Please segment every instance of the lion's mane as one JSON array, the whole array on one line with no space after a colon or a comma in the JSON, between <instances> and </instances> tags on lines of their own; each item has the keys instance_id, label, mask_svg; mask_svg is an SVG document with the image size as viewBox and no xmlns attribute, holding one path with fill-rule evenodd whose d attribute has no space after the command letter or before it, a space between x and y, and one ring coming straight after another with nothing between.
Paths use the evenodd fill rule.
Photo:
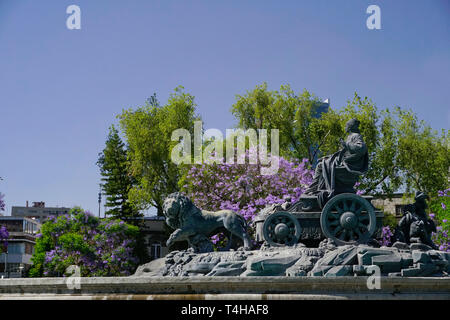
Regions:
<instances>
[{"instance_id":1,"label":"lion's mane","mask_svg":"<svg viewBox=\"0 0 450 320\"><path fill-rule=\"evenodd\" d=\"M197 216L201 216L201 210L195 206L193 202L185 195L179 192L175 192L168 195L164 203L164 213L168 218L176 223L178 227L182 227L185 223L185 219L190 217ZM165 210L165 205L167 202L167 200L174 200L179 206L179 210L174 217L172 212L169 214L168 210Z\"/></svg>"}]
</instances>

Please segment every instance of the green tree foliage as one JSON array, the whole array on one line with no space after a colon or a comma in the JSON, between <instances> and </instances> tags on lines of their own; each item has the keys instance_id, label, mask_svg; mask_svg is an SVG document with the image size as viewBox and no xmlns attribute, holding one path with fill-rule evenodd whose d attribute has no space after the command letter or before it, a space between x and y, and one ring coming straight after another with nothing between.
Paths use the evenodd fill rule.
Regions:
<instances>
[{"instance_id":1,"label":"green tree foliage","mask_svg":"<svg viewBox=\"0 0 450 320\"><path fill-rule=\"evenodd\" d=\"M365 189L367 193L382 193L391 194L399 190L408 194L418 190L433 194L447 187L448 169L450 167L449 136L444 130L440 135L423 121L419 121L417 117L412 111L396 107L392 110L388 108L379 111L373 103L366 98L362 100L356 93L353 101L340 112L341 125L351 117L355 117L361 121L361 130L369 149L370 164L368 173L364 176L360 188Z\"/></svg>"},{"instance_id":2,"label":"green tree foliage","mask_svg":"<svg viewBox=\"0 0 450 320\"><path fill-rule=\"evenodd\" d=\"M384 212L383 222L383 226L389 226L390 229L393 230L397 227L398 223L397 219L394 214L389 214L391 213Z\"/></svg>"},{"instance_id":3,"label":"green tree foliage","mask_svg":"<svg viewBox=\"0 0 450 320\"><path fill-rule=\"evenodd\" d=\"M395 111L398 119L395 123L394 129L398 132L397 149L398 152L396 160L403 176L403 180L409 193L412 189L425 191L429 194L434 194L448 187L448 181L450 165L450 135L444 129L440 134L429 126L423 121L419 121L414 113L397 108Z\"/></svg>"},{"instance_id":4,"label":"green tree foliage","mask_svg":"<svg viewBox=\"0 0 450 320\"><path fill-rule=\"evenodd\" d=\"M384 193L391 194L399 190L410 192L420 189L431 194L447 188L448 170L450 166L450 154L449 150L450 140L448 133L444 131L440 134L418 119L412 111L399 108L379 110L370 99L361 97L357 94L340 110L331 109L317 118L317 110L320 100L306 90L299 94L294 94L289 86L281 86L280 91L269 91L266 82L242 96L238 95L236 101L231 110L238 122L238 127L245 129L251 128L280 129L280 154L286 158L307 159L313 162L315 155L323 156L337 151L340 147L339 138L345 138L344 125L350 118L357 118L360 122L360 130L368 147L370 162L369 171L364 177L359 188L369 193Z\"/></svg>"},{"instance_id":5,"label":"green tree foliage","mask_svg":"<svg viewBox=\"0 0 450 320\"><path fill-rule=\"evenodd\" d=\"M345 107L340 110L335 110L330 108L328 112L323 114L314 124L313 133L314 139L319 142L320 155L327 155L336 152L340 147L339 139L345 139L346 135L344 128L347 121L353 118L359 119L360 123L359 128L366 144L368 148L370 162L369 163L369 171L365 176L359 188L367 193L374 192L388 177L393 179L397 177L392 160L392 154L395 150L391 141L397 137L393 134L392 122L391 119L383 118L374 104L366 97L363 99L355 93L353 99L347 103ZM389 192L388 188L384 188L384 192Z\"/></svg>"},{"instance_id":6,"label":"green tree foliage","mask_svg":"<svg viewBox=\"0 0 450 320\"><path fill-rule=\"evenodd\" d=\"M268 90L266 82L243 95L237 95L237 102L232 106L231 111L238 121L238 127L244 129L279 129L280 142L280 155L284 157L300 159L306 158L312 163L314 156L314 151L317 145L314 135L314 123L318 121L317 117L318 113L318 107L322 104L320 100L305 90L296 95L289 85L282 85L279 91L272 91Z\"/></svg>"},{"instance_id":7,"label":"green tree foliage","mask_svg":"<svg viewBox=\"0 0 450 320\"><path fill-rule=\"evenodd\" d=\"M99 166L103 184L102 188L106 196L106 202L105 206L110 209L106 211L107 215L122 219L133 217L141 216L136 207L132 205L128 199L128 194L134 183L134 179L128 172L127 151L123 142L120 137L117 129L111 125L104 150L99 155L97 165Z\"/></svg>"},{"instance_id":8,"label":"green tree foliage","mask_svg":"<svg viewBox=\"0 0 450 320\"><path fill-rule=\"evenodd\" d=\"M165 197L169 194L179 190L178 181L182 174L183 167L177 165L171 161L171 151L178 142L171 141L172 133L175 129L183 128L189 131L193 137L194 127L194 121L201 119L195 113L195 104L193 96L184 92L183 87L177 87L170 97L166 105L160 106L154 96L145 105L134 110L125 110L118 116L129 147L130 172L138 184L131 189L129 194L131 202L140 208L144 209L150 206L157 208L158 215L162 215L162 205Z\"/></svg>"}]
</instances>

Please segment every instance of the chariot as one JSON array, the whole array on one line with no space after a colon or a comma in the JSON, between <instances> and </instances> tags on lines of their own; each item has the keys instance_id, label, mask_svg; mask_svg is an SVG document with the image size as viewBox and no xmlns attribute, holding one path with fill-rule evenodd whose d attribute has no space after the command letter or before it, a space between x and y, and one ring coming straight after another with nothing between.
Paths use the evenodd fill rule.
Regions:
<instances>
[{"instance_id":1,"label":"chariot","mask_svg":"<svg viewBox=\"0 0 450 320\"><path fill-rule=\"evenodd\" d=\"M382 225L383 213L371 204L372 196L362 196L352 193L341 193L331 198L321 207L316 195L302 196L300 200L288 207L276 206L270 210L263 210L254 221L256 229L256 241L261 242L265 241L271 246L290 246L299 242L318 241L328 238L332 239L339 245L367 243L370 239L379 235Z\"/></svg>"}]
</instances>

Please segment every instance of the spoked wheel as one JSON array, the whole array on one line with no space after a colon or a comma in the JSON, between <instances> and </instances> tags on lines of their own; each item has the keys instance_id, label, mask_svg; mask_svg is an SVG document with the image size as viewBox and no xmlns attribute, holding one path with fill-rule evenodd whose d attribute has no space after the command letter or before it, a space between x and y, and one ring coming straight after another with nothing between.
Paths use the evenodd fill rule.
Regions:
<instances>
[{"instance_id":1,"label":"spoked wheel","mask_svg":"<svg viewBox=\"0 0 450 320\"><path fill-rule=\"evenodd\" d=\"M293 245L297 243L300 237L301 233L301 227L298 221L294 216L287 212L276 212L266 218L263 226L263 230L264 238L270 245L275 246Z\"/></svg>"},{"instance_id":2,"label":"spoked wheel","mask_svg":"<svg viewBox=\"0 0 450 320\"><path fill-rule=\"evenodd\" d=\"M365 199L358 195L350 193L344 193L336 196L331 199L325 204L320 217L320 222L322 231L325 236L332 239L339 245L352 244L358 244L367 243L375 231L376 227L376 220L375 211L372 205Z\"/></svg>"}]
</instances>

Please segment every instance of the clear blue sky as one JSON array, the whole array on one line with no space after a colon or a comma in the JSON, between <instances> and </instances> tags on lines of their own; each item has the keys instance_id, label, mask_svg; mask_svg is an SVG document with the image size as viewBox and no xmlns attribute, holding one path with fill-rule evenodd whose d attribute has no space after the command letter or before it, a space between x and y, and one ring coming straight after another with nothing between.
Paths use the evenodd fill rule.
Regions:
<instances>
[{"instance_id":1,"label":"clear blue sky","mask_svg":"<svg viewBox=\"0 0 450 320\"><path fill-rule=\"evenodd\" d=\"M96 213L99 173L96 163L98 153L103 149L108 129L122 109L139 106L155 92L163 104L176 86L181 85L195 97L206 128L229 129L236 124L229 110L238 95L265 81L272 90L287 82L296 91L307 89L323 99L330 97L332 108L341 108L355 91L372 99L380 108L398 105L410 108L435 129L450 128L450 0L414 1L410 0L380 1L351 0L339 1L298 0L292 1L244 0L196 1L55 0L51 1L0 0L0 177L0 192L4 192L8 215L12 205L25 205L26 201L45 201L48 206L70 206L79 205ZM66 25L66 7L75 3L81 7L81 30L67 30ZM372 3L381 7L381 30L367 30L366 25L366 9Z\"/></svg>"}]
</instances>

